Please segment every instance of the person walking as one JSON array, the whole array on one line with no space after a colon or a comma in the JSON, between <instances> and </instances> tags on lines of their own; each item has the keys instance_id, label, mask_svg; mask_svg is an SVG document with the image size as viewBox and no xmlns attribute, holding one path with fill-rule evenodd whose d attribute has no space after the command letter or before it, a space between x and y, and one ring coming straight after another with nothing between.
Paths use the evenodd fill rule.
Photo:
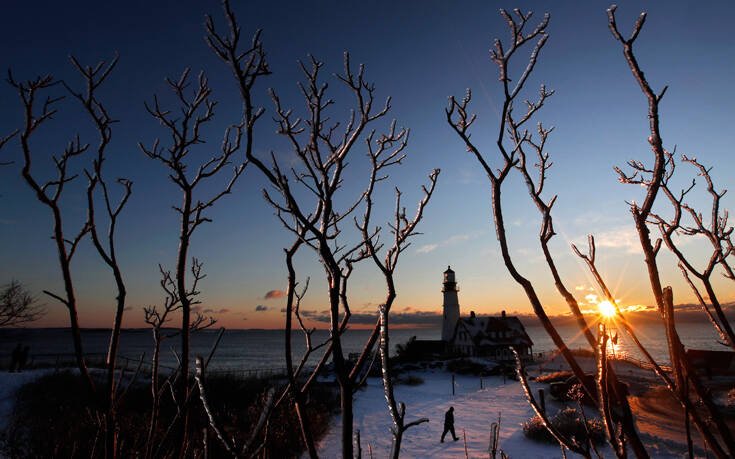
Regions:
<instances>
[{"instance_id":1,"label":"person walking","mask_svg":"<svg viewBox=\"0 0 735 459\"><path fill-rule=\"evenodd\" d=\"M29 346L25 346L20 353L18 361L17 371L22 372L26 365L28 360L29 354Z\"/></svg>"},{"instance_id":2,"label":"person walking","mask_svg":"<svg viewBox=\"0 0 735 459\"><path fill-rule=\"evenodd\" d=\"M454 420L454 408L450 407L448 411L445 413L444 422L444 429L441 438L440 442L444 443L444 438L447 433L451 432L454 441L458 441L459 438L455 435Z\"/></svg>"},{"instance_id":3,"label":"person walking","mask_svg":"<svg viewBox=\"0 0 735 459\"><path fill-rule=\"evenodd\" d=\"M11 356L11 360L9 368L9 372L15 372L16 368L18 365L22 351L22 344L19 342L12 352Z\"/></svg>"}]
</instances>

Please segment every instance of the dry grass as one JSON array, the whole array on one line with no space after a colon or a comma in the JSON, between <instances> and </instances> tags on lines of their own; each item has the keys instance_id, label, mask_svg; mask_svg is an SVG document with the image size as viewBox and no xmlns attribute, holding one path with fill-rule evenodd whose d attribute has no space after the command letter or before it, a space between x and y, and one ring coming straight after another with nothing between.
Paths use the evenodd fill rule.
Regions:
<instances>
[{"instance_id":1,"label":"dry grass","mask_svg":"<svg viewBox=\"0 0 735 459\"><path fill-rule=\"evenodd\" d=\"M102 454L102 434L96 420L101 418L97 408L79 377L69 372L61 372L44 376L20 389L14 412L6 430L0 438L0 454L9 457L95 457ZM242 445L260 414L267 389L275 385L282 385L282 381L269 378L245 379L230 375L209 377L206 381L209 399L224 430ZM118 410L121 451L120 457L137 457L144 451L149 422L151 397L149 385L140 384L131 388ZM289 403L282 403L271 416L268 428L267 450L270 457L298 457L304 449L297 420ZM338 407L337 391L329 384L316 384L309 393L306 410L314 436L318 439L326 433L330 418ZM194 403L190 418L191 458L203 448L203 433L207 427L206 416L197 398ZM156 436L156 444L160 444L164 431L176 409L168 398L161 403L161 427ZM223 457L226 453L210 430L207 441L210 457Z\"/></svg>"},{"instance_id":2,"label":"dry grass","mask_svg":"<svg viewBox=\"0 0 735 459\"><path fill-rule=\"evenodd\" d=\"M559 371L539 376L534 380L541 383L550 383L555 382L564 381L574 374L570 371Z\"/></svg>"}]
</instances>

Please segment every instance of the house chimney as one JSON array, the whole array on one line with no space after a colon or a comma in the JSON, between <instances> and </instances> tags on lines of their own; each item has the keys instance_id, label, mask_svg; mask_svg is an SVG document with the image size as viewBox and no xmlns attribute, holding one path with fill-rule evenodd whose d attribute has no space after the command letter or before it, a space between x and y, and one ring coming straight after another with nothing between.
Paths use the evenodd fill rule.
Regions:
<instances>
[{"instance_id":1,"label":"house chimney","mask_svg":"<svg viewBox=\"0 0 735 459\"><path fill-rule=\"evenodd\" d=\"M506 311L504 310L501 311L501 316L502 318L506 318Z\"/></svg>"},{"instance_id":2,"label":"house chimney","mask_svg":"<svg viewBox=\"0 0 735 459\"><path fill-rule=\"evenodd\" d=\"M476 316L474 311L471 311L470 314L470 318L474 319Z\"/></svg>"}]
</instances>

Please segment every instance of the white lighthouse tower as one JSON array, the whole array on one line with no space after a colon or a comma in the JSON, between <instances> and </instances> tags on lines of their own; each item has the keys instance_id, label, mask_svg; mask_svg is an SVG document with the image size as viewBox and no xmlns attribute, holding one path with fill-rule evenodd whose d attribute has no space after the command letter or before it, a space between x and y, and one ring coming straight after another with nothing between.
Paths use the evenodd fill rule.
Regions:
<instances>
[{"instance_id":1,"label":"white lighthouse tower","mask_svg":"<svg viewBox=\"0 0 735 459\"><path fill-rule=\"evenodd\" d=\"M458 289L455 277L455 272L449 267L444 273L443 289L442 287L443 297L443 318L441 339L446 342L450 341L453 336L454 330L459 319L460 313L458 299Z\"/></svg>"}]
</instances>

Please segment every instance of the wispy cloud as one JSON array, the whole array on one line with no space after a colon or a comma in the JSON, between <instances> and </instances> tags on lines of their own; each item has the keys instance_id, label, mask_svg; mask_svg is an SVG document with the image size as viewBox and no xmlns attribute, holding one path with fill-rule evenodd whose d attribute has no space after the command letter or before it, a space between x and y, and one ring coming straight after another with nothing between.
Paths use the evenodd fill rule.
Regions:
<instances>
[{"instance_id":1,"label":"wispy cloud","mask_svg":"<svg viewBox=\"0 0 735 459\"><path fill-rule=\"evenodd\" d=\"M458 234L450 237L443 242L444 245L447 245L455 243L462 241L469 240L472 236L468 234Z\"/></svg>"},{"instance_id":2,"label":"wispy cloud","mask_svg":"<svg viewBox=\"0 0 735 459\"><path fill-rule=\"evenodd\" d=\"M459 178L457 179L458 183L465 185L472 183L478 183L482 177L476 170L475 168L463 168L459 170Z\"/></svg>"},{"instance_id":3,"label":"wispy cloud","mask_svg":"<svg viewBox=\"0 0 735 459\"><path fill-rule=\"evenodd\" d=\"M416 251L416 253L422 254L429 253L435 250L438 246L438 244L427 244L419 247Z\"/></svg>"},{"instance_id":4,"label":"wispy cloud","mask_svg":"<svg viewBox=\"0 0 735 459\"><path fill-rule=\"evenodd\" d=\"M457 244L466 241L478 238L480 236L485 233L480 231L475 232L455 234L442 241L438 243L431 244L427 244L423 245L416 249L416 253L421 254L429 253L435 250L440 247Z\"/></svg>"},{"instance_id":5,"label":"wispy cloud","mask_svg":"<svg viewBox=\"0 0 735 459\"><path fill-rule=\"evenodd\" d=\"M641 253L640 243L633 227L631 226L620 226L600 232L594 234L595 240L595 244L597 248L604 247L622 249L628 254ZM575 244L584 252L587 245L585 236L585 242Z\"/></svg>"},{"instance_id":6,"label":"wispy cloud","mask_svg":"<svg viewBox=\"0 0 735 459\"><path fill-rule=\"evenodd\" d=\"M267 300L276 299L280 298L285 296L287 294L283 291L279 290L270 290L264 295L263 299Z\"/></svg>"},{"instance_id":7,"label":"wispy cloud","mask_svg":"<svg viewBox=\"0 0 735 459\"><path fill-rule=\"evenodd\" d=\"M262 305L258 305L255 307L255 311L258 312L266 311L268 309L267 306Z\"/></svg>"}]
</instances>

